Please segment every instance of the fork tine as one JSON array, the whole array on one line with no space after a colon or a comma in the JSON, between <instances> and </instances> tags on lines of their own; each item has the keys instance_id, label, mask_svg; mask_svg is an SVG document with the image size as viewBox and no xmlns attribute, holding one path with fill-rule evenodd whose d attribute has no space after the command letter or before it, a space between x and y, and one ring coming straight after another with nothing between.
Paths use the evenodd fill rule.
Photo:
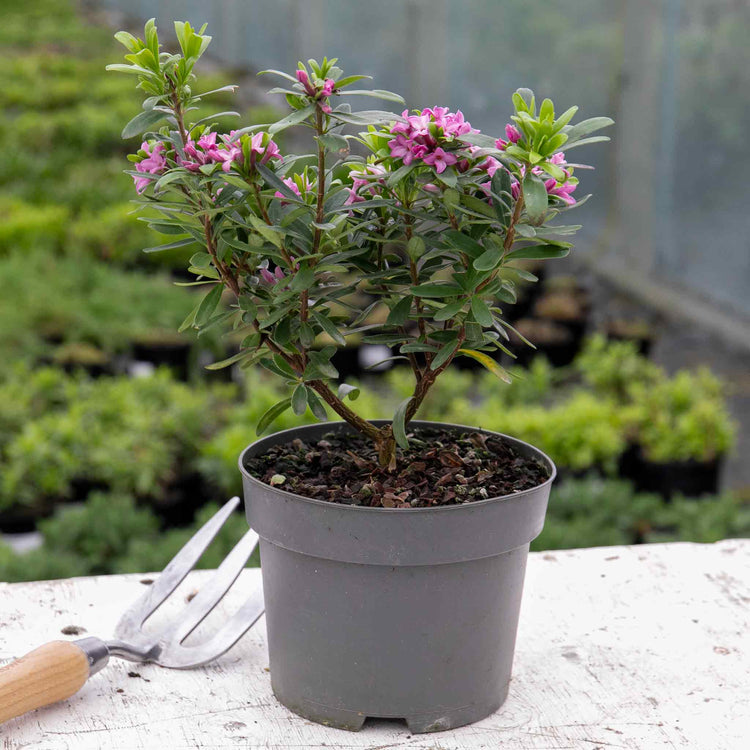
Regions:
<instances>
[{"instance_id":1,"label":"fork tine","mask_svg":"<svg viewBox=\"0 0 750 750\"><path fill-rule=\"evenodd\" d=\"M240 501L239 497L233 497L218 510L175 556L165 568L159 577L139 599L123 614L115 630L116 638L138 642L142 639L140 629L143 624L175 589L194 566L227 519L237 507Z\"/></svg>"},{"instance_id":2,"label":"fork tine","mask_svg":"<svg viewBox=\"0 0 750 750\"><path fill-rule=\"evenodd\" d=\"M264 612L264 599L262 587L257 585L250 596L238 611L208 640L196 646L182 646L175 642L167 646L160 662L166 666L173 668L182 669L203 665L214 660L230 649L260 618Z\"/></svg>"},{"instance_id":3,"label":"fork tine","mask_svg":"<svg viewBox=\"0 0 750 750\"><path fill-rule=\"evenodd\" d=\"M258 543L258 536L256 532L249 529L222 562L219 567L209 581L203 585L180 615L159 637L162 643L171 642L175 644L181 643L207 616L219 602L240 574Z\"/></svg>"}]
</instances>

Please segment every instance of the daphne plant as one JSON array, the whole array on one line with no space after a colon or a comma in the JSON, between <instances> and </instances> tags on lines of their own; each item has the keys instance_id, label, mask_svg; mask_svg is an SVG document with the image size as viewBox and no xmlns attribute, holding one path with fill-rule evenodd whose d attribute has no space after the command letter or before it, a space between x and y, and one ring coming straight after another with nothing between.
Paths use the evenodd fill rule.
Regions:
<instances>
[{"instance_id":1,"label":"daphne plant","mask_svg":"<svg viewBox=\"0 0 750 750\"><path fill-rule=\"evenodd\" d=\"M549 98L538 106L532 91L520 88L513 96L514 113L502 139L481 133L458 112L439 107L398 114L378 110L352 111L347 97L369 96L400 103L402 98L387 91L354 89L366 75L345 76L335 59L300 63L294 74L267 70L283 82L271 92L283 95L291 111L276 123L218 132L214 116L189 122L198 102L216 91L194 94L194 66L212 39L185 23L175 23L179 53L162 52L154 20L147 22L143 40L121 31L115 37L127 47L126 64L108 68L135 75L146 97L142 111L125 126L123 137L145 134L131 173L150 227L178 238L149 252L198 243L200 250L191 257L190 270L208 291L182 325L202 331L222 326L244 335L239 353L210 367L260 364L286 381L290 395L270 408L257 425L259 434L287 409L326 419L324 404L375 443L382 466L396 467L396 446L408 446L407 428L433 384L457 357L472 357L504 381L511 379L492 354L509 351L509 325L500 306L514 304L516 282L537 280L514 261L566 257L578 226L555 222L561 214L586 200L572 197L579 183L565 153L572 148L608 138L590 135L613 122L602 116L571 125L576 106L558 115ZM409 361L414 381L413 393L397 407L391 423L379 427L361 418L351 406L359 390L340 381L330 358L353 335L393 348L393 358ZM293 125L312 130L312 154L284 154L275 139ZM384 324L369 323L375 307L388 308Z\"/></svg>"}]
</instances>

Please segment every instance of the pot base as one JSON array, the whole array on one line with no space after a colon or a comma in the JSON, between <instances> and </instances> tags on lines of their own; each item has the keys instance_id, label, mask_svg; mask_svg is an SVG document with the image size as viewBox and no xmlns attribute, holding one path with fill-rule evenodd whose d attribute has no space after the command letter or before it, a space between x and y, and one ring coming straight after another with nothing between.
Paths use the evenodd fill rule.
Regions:
<instances>
[{"instance_id":1,"label":"pot base","mask_svg":"<svg viewBox=\"0 0 750 750\"><path fill-rule=\"evenodd\" d=\"M507 697L509 685L508 683L499 700L495 699L487 705L473 705L444 710L439 713L424 713L405 717L395 716L370 716L362 712L328 706L311 701L289 701L273 686L274 695L280 703L293 712L304 718L326 726L349 731L357 731L361 730L367 718L403 720L411 734L433 733L452 729L482 720L499 709Z\"/></svg>"}]
</instances>

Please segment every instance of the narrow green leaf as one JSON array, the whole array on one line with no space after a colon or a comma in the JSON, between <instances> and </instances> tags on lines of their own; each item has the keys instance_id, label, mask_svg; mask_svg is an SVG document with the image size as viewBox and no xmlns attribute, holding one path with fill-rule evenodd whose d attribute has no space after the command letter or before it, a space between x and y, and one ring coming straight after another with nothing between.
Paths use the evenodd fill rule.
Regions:
<instances>
[{"instance_id":1,"label":"narrow green leaf","mask_svg":"<svg viewBox=\"0 0 750 750\"><path fill-rule=\"evenodd\" d=\"M244 350L230 357L220 361L212 363L206 366L205 369L210 370L219 370L227 367L245 358L254 354L254 352L249 350Z\"/></svg>"},{"instance_id":2,"label":"narrow green leaf","mask_svg":"<svg viewBox=\"0 0 750 750\"><path fill-rule=\"evenodd\" d=\"M192 238L188 238L180 240L174 242L158 246L151 247L142 249L146 253L151 253L183 247L188 245L195 244L196 240Z\"/></svg>"},{"instance_id":3,"label":"narrow green leaf","mask_svg":"<svg viewBox=\"0 0 750 750\"><path fill-rule=\"evenodd\" d=\"M472 313L476 321L485 327L491 327L493 323L493 317L487 305L480 297L475 296L471 298L471 307Z\"/></svg>"},{"instance_id":4,"label":"narrow green leaf","mask_svg":"<svg viewBox=\"0 0 750 750\"><path fill-rule=\"evenodd\" d=\"M307 390L307 402L314 416L320 421L327 421L328 417L327 413L323 404L317 395L309 387Z\"/></svg>"},{"instance_id":5,"label":"narrow green leaf","mask_svg":"<svg viewBox=\"0 0 750 750\"><path fill-rule=\"evenodd\" d=\"M268 130L269 134L274 135L292 126L302 122L315 112L316 104L311 104L301 109L294 111L282 119L269 126Z\"/></svg>"},{"instance_id":6,"label":"narrow green leaf","mask_svg":"<svg viewBox=\"0 0 750 750\"><path fill-rule=\"evenodd\" d=\"M326 316L312 309L311 314L316 323L329 335L334 342L340 346L345 346L346 342L344 337L335 324Z\"/></svg>"},{"instance_id":7,"label":"narrow green leaf","mask_svg":"<svg viewBox=\"0 0 750 750\"><path fill-rule=\"evenodd\" d=\"M484 253L473 261L473 268L479 271L483 271L494 270L501 261L503 257L503 251L502 247L492 244Z\"/></svg>"},{"instance_id":8,"label":"narrow green leaf","mask_svg":"<svg viewBox=\"0 0 750 750\"><path fill-rule=\"evenodd\" d=\"M265 412L260 419L256 427L256 434L261 435L275 419L285 411L291 407L291 398L287 398L279 402L278 402Z\"/></svg>"},{"instance_id":9,"label":"narrow green leaf","mask_svg":"<svg viewBox=\"0 0 750 750\"><path fill-rule=\"evenodd\" d=\"M199 327L205 325L213 314L220 301L223 289L223 284L216 284L212 290L204 297L197 310L195 318L195 324Z\"/></svg>"},{"instance_id":10,"label":"narrow green leaf","mask_svg":"<svg viewBox=\"0 0 750 750\"><path fill-rule=\"evenodd\" d=\"M406 427L405 422L406 412L410 402L412 401L412 396L399 403L394 414L392 426L393 434L397 444L403 449L407 449L409 446L408 439L406 435Z\"/></svg>"},{"instance_id":11,"label":"narrow green leaf","mask_svg":"<svg viewBox=\"0 0 750 750\"><path fill-rule=\"evenodd\" d=\"M493 358L482 352L469 349L459 349L459 353L472 358L479 362L487 369L506 383L512 383L511 377L504 368L501 367Z\"/></svg>"},{"instance_id":12,"label":"narrow green leaf","mask_svg":"<svg viewBox=\"0 0 750 750\"><path fill-rule=\"evenodd\" d=\"M539 225L544 221L548 206L548 196L544 182L536 175L528 173L523 181L523 192L526 211L532 224Z\"/></svg>"},{"instance_id":13,"label":"narrow green leaf","mask_svg":"<svg viewBox=\"0 0 750 750\"><path fill-rule=\"evenodd\" d=\"M406 295L390 310L386 322L388 325L401 326L408 320L413 298L411 295Z\"/></svg>"},{"instance_id":14,"label":"narrow green leaf","mask_svg":"<svg viewBox=\"0 0 750 750\"><path fill-rule=\"evenodd\" d=\"M124 128L121 134L122 139L127 139L138 135L150 129L151 127L165 118L165 112L154 110L147 110L141 112L129 121Z\"/></svg>"},{"instance_id":15,"label":"narrow green leaf","mask_svg":"<svg viewBox=\"0 0 750 750\"><path fill-rule=\"evenodd\" d=\"M462 309L466 303L466 299L461 299L446 305L437 311L434 315L434 319L438 321L452 320Z\"/></svg>"},{"instance_id":16,"label":"narrow green leaf","mask_svg":"<svg viewBox=\"0 0 750 750\"><path fill-rule=\"evenodd\" d=\"M443 233L444 237L449 244L467 254L472 258L476 258L483 254L484 248L481 244L465 233L460 231L451 229Z\"/></svg>"},{"instance_id":17,"label":"narrow green leaf","mask_svg":"<svg viewBox=\"0 0 750 750\"><path fill-rule=\"evenodd\" d=\"M312 268L306 265L302 265L298 271L297 271L289 284L290 291L297 293L311 288L315 282L315 274Z\"/></svg>"},{"instance_id":18,"label":"narrow green leaf","mask_svg":"<svg viewBox=\"0 0 750 750\"><path fill-rule=\"evenodd\" d=\"M317 138L325 147L328 150L335 153L348 153L349 149L349 145L347 139L340 135L332 133L319 135Z\"/></svg>"},{"instance_id":19,"label":"narrow green leaf","mask_svg":"<svg viewBox=\"0 0 750 750\"><path fill-rule=\"evenodd\" d=\"M446 362L451 357L458 347L458 342L456 341L445 343L430 362L430 370L436 370Z\"/></svg>"},{"instance_id":20,"label":"narrow green leaf","mask_svg":"<svg viewBox=\"0 0 750 750\"><path fill-rule=\"evenodd\" d=\"M454 296L462 293L462 289L457 284L439 283L426 283L411 288L412 293L416 296L432 298L440 298Z\"/></svg>"},{"instance_id":21,"label":"narrow green leaf","mask_svg":"<svg viewBox=\"0 0 750 750\"><path fill-rule=\"evenodd\" d=\"M566 257L570 252L570 247L548 244L536 245L519 249L511 252L506 257L507 260L529 259L550 259Z\"/></svg>"},{"instance_id":22,"label":"narrow green leaf","mask_svg":"<svg viewBox=\"0 0 750 750\"><path fill-rule=\"evenodd\" d=\"M300 416L304 414L307 408L308 400L307 387L303 384L299 384L294 390L291 399L291 404L293 412L297 415Z\"/></svg>"}]
</instances>

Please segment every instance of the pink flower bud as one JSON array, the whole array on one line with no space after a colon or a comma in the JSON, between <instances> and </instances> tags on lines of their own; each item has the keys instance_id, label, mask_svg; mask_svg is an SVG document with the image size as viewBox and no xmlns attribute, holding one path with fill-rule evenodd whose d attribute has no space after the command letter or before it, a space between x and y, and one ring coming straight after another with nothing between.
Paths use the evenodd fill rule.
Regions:
<instances>
[{"instance_id":1,"label":"pink flower bud","mask_svg":"<svg viewBox=\"0 0 750 750\"><path fill-rule=\"evenodd\" d=\"M511 124L507 124L505 127L505 132L506 136L510 142L515 144L522 138L522 134L515 126Z\"/></svg>"}]
</instances>

